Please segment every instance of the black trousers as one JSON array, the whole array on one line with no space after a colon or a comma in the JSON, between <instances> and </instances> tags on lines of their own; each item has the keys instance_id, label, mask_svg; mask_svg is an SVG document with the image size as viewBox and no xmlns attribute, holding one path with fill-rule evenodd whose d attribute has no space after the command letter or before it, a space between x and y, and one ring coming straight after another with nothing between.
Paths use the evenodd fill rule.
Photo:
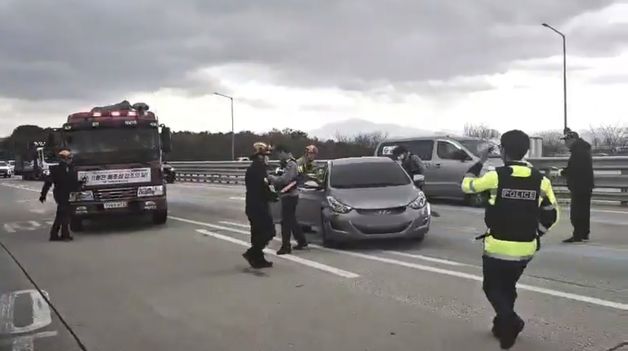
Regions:
<instances>
[{"instance_id":1,"label":"black trousers","mask_svg":"<svg viewBox=\"0 0 628 351\"><path fill-rule=\"evenodd\" d=\"M515 301L517 297L516 284L521 276L529 261L509 261L483 256L483 273L484 277L483 284L483 289L488 300L491 304L496 313L494 324L499 328L505 328L512 327L520 318L514 310Z\"/></svg>"},{"instance_id":2,"label":"black trousers","mask_svg":"<svg viewBox=\"0 0 628 351\"><path fill-rule=\"evenodd\" d=\"M50 238L58 238L59 231L61 230L61 237L70 237L69 225L71 216L71 211L69 202L65 201L57 201L57 208L55 217L50 233Z\"/></svg>"},{"instance_id":3,"label":"black trousers","mask_svg":"<svg viewBox=\"0 0 628 351\"><path fill-rule=\"evenodd\" d=\"M588 239L590 232L590 219L591 197L591 192L579 193L571 192L571 198L570 219L574 229L573 232L573 237L577 239Z\"/></svg>"},{"instance_id":4,"label":"black trousers","mask_svg":"<svg viewBox=\"0 0 628 351\"><path fill-rule=\"evenodd\" d=\"M282 248L291 248L290 242L292 234L299 245L306 245L307 241L302 229L299 224L296 217L296 210L298 203L298 196L285 196L281 198L282 220L281 224L282 238Z\"/></svg>"},{"instance_id":5,"label":"black trousers","mask_svg":"<svg viewBox=\"0 0 628 351\"><path fill-rule=\"evenodd\" d=\"M251 255L257 259L263 258L263 251L269 242L275 235L275 229L273 219L269 209L267 206L263 208L247 210L247 216L250 222L251 240L251 247L248 251Z\"/></svg>"}]
</instances>

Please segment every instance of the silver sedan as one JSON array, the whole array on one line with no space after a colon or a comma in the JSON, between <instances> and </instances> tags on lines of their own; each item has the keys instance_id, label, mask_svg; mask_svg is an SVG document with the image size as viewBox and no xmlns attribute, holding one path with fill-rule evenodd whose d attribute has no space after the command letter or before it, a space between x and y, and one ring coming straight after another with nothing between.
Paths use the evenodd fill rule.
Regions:
<instances>
[{"instance_id":1,"label":"silver sedan","mask_svg":"<svg viewBox=\"0 0 628 351\"><path fill-rule=\"evenodd\" d=\"M332 160L328 162L324 184L320 184L310 181L299 189L299 203L297 209L297 218L302 225L318 227L325 246L334 246L338 243L355 240L409 238L421 241L429 229L431 221L431 209L423 192L417 188L402 167L388 157L361 157ZM274 206L274 214L278 214L277 206Z\"/></svg>"}]
</instances>

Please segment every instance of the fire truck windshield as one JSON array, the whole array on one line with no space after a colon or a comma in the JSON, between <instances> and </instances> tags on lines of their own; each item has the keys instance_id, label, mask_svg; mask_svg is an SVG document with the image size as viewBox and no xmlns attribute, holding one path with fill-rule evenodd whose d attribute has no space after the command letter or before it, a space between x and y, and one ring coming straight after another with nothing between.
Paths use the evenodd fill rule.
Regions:
<instances>
[{"instance_id":1,"label":"fire truck windshield","mask_svg":"<svg viewBox=\"0 0 628 351\"><path fill-rule=\"evenodd\" d=\"M159 135L157 129L153 128L105 128L101 129L75 130L66 134L65 138L66 144L72 151L74 155L74 162L78 164L103 164L118 163L145 162L159 160L160 156L160 150Z\"/></svg>"}]
</instances>

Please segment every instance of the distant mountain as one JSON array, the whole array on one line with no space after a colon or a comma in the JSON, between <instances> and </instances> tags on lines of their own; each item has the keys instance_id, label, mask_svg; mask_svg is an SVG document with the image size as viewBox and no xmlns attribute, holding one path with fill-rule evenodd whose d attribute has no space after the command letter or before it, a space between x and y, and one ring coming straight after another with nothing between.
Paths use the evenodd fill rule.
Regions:
<instances>
[{"instance_id":1,"label":"distant mountain","mask_svg":"<svg viewBox=\"0 0 628 351\"><path fill-rule=\"evenodd\" d=\"M435 131L425 130L389 123L376 123L361 119L349 119L327 124L317 129L309 131L308 134L323 140L334 139L338 136L342 136L351 137L360 134L377 132L381 132L386 134L388 138L421 136L432 135L436 133ZM442 132L437 134L446 134Z\"/></svg>"}]
</instances>

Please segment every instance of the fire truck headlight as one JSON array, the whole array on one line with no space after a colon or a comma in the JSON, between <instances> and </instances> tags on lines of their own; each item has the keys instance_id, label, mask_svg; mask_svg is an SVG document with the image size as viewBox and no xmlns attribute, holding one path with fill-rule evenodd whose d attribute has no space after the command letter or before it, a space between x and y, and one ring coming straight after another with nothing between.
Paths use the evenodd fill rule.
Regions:
<instances>
[{"instance_id":1,"label":"fire truck headlight","mask_svg":"<svg viewBox=\"0 0 628 351\"><path fill-rule=\"evenodd\" d=\"M80 192L71 192L69 196L69 201L71 202L86 201L92 201L94 200L94 196L92 191L84 191Z\"/></svg>"},{"instance_id":2,"label":"fire truck headlight","mask_svg":"<svg viewBox=\"0 0 628 351\"><path fill-rule=\"evenodd\" d=\"M159 185L157 186L143 186L138 188L138 194L137 192L138 197L156 196L160 196L164 194L164 189L163 185Z\"/></svg>"}]
</instances>

